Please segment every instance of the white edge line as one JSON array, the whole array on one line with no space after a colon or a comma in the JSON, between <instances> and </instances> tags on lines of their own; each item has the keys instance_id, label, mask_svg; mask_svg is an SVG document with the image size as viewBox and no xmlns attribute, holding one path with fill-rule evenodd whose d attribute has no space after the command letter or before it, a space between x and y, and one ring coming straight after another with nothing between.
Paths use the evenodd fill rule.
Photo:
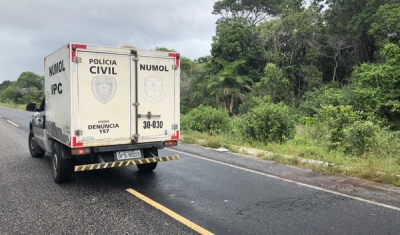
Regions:
<instances>
[{"instance_id":1,"label":"white edge line","mask_svg":"<svg viewBox=\"0 0 400 235\"><path fill-rule=\"evenodd\" d=\"M398 211L400 211L399 207L392 206L381 203L376 202L358 197L353 196L341 193L315 186L295 181L280 177L265 173L260 172L253 170L244 168L227 163L222 162L215 160L202 157L192 154L168 148L165 149L194 157L200 159L216 163L234 168L257 174L265 176L271 178L279 180L309 188L317 190L344 197L371 204Z\"/></svg>"}]
</instances>

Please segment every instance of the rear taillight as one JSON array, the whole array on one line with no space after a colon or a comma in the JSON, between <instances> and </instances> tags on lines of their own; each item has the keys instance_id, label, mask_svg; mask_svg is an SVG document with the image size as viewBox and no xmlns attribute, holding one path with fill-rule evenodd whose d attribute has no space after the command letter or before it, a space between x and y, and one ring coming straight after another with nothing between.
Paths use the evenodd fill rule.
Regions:
<instances>
[{"instance_id":1,"label":"rear taillight","mask_svg":"<svg viewBox=\"0 0 400 235\"><path fill-rule=\"evenodd\" d=\"M74 155L82 155L89 154L91 152L90 148L75 148L71 150L71 154Z\"/></svg>"},{"instance_id":2,"label":"rear taillight","mask_svg":"<svg viewBox=\"0 0 400 235\"><path fill-rule=\"evenodd\" d=\"M168 147L177 146L177 141L173 140L169 140L171 141L166 141L163 143L164 147Z\"/></svg>"}]
</instances>

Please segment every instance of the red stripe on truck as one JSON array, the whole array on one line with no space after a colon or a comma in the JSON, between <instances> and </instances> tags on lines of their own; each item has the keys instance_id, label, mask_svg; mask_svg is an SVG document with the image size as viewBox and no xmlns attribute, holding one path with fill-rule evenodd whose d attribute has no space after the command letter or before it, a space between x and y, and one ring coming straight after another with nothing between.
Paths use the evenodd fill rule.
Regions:
<instances>
[{"instance_id":1,"label":"red stripe on truck","mask_svg":"<svg viewBox=\"0 0 400 235\"><path fill-rule=\"evenodd\" d=\"M172 140L179 140L180 136L180 131L178 130L176 130L176 135L172 136L171 137Z\"/></svg>"},{"instance_id":2,"label":"red stripe on truck","mask_svg":"<svg viewBox=\"0 0 400 235\"><path fill-rule=\"evenodd\" d=\"M72 137L72 142L71 140L72 144L72 147L79 147L83 146L83 143L78 143L76 137L74 137L76 136Z\"/></svg>"},{"instance_id":3,"label":"red stripe on truck","mask_svg":"<svg viewBox=\"0 0 400 235\"><path fill-rule=\"evenodd\" d=\"M169 53L168 55L169 57L173 57L176 58L175 63L176 61L176 66L178 66L179 68L180 64L180 53Z\"/></svg>"},{"instance_id":4,"label":"red stripe on truck","mask_svg":"<svg viewBox=\"0 0 400 235\"><path fill-rule=\"evenodd\" d=\"M70 47L71 53L71 61L74 62L74 58L76 57L76 50L79 49L87 49L87 46L83 44L71 44L71 49ZM67 45L67 48L69 48L69 45Z\"/></svg>"}]
</instances>

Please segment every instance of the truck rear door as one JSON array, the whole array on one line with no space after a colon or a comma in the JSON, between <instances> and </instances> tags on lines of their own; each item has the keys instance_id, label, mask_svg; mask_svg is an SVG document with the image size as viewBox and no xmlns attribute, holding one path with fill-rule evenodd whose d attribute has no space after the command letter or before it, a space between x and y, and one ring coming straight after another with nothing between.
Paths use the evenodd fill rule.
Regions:
<instances>
[{"instance_id":1,"label":"truck rear door","mask_svg":"<svg viewBox=\"0 0 400 235\"><path fill-rule=\"evenodd\" d=\"M173 135L173 128L176 120L175 114L176 106L175 93L180 91L175 91L176 76L175 57L160 57L142 56L138 55L138 61L131 63L137 63L137 66L131 66L137 68L137 86L138 90L137 94L138 108L137 114L138 125L137 123L138 138L139 142L147 142L151 140L162 140L171 139L171 135Z\"/></svg>"},{"instance_id":2,"label":"truck rear door","mask_svg":"<svg viewBox=\"0 0 400 235\"><path fill-rule=\"evenodd\" d=\"M136 114L132 110L131 89L135 90L135 83L131 81L131 56L118 54L106 53L100 53L85 51L79 51L77 55L79 61L77 64L77 108L77 120L80 131L79 138L79 142L83 142L85 146L94 146L130 143L132 134L136 132L135 127Z\"/></svg>"}]
</instances>

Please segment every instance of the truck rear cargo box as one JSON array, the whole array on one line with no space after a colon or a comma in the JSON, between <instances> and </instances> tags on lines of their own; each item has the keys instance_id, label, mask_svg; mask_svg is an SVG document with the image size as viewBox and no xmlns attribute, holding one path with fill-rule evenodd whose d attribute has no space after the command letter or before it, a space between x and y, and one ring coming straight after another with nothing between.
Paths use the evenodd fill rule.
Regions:
<instances>
[{"instance_id":1,"label":"truck rear cargo box","mask_svg":"<svg viewBox=\"0 0 400 235\"><path fill-rule=\"evenodd\" d=\"M158 149L177 145L180 135L180 54L175 52L142 51L132 47L108 47L74 43L70 43L44 58L45 82L45 96L39 108L34 104L27 104L27 111L35 111L30 121L29 148L32 157L41 157L47 152L52 154L53 176L55 182L62 183L69 180L73 171L97 170L102 169L135 165L143 172L148 172L154 170L158 162L180 159L179 155L167 156L158 156Z\"/></svg>"},{"instance_id":2,"label":"truck rear cargo box","mask_svg":"<svg viewBox=\"0 0 400 235\"><path fill-rule=\"evenodd\" d=\"M46 123L48 127L48 135L73 148L82 147L105 146L179 139L180 97L179 99L180 80L179 67L180 57L179 53L173 53L153 51L139 51L131 48L105 47L71 43L45 58L46 110Z\"/></svg>"}]
</instances>

